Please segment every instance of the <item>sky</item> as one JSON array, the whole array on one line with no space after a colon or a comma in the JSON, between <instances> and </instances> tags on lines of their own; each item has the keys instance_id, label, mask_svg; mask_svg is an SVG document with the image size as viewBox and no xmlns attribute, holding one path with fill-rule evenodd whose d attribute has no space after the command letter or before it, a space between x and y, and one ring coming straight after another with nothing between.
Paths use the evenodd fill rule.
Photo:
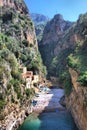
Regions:
<instances>
[{"instance_id":1,"label":"sky","mask_svg":"<svg viewBox=\"0 0 87 130\"><path fill-rule=\"evenodd\" d=\"M87 0L24 0L26 4L29 9L30 13L34 13L45 14L43 15L50 17L48 18L53 18L55 14L62 14L65 20L74 21L76 21L77 20L79 15L82 14L86 13L87 11Z\"/></svg>"}]
</instances>

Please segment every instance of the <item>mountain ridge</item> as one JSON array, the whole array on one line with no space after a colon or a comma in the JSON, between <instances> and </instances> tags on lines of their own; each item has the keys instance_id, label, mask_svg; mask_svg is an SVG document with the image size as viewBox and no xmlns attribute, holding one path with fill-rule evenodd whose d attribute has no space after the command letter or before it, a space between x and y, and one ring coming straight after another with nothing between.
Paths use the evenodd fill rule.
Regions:
<instances>
[{"instance_id":1,"label":"mountain ridge","mask_svg":"<svg viewBox=\"0 0 87 130\"><path fill-rule=\"evenodd\" d=\"M41 40L43 35L43 31L46 25L49 20L50 19L46 16L42 14L31 13L31 17L33 22L34 22L35 30L38 42L38 44Z\"/></svg>"},{"instance_id":2,"label":"mountain ridge","mask_svg":"<svg viewBox=\"0 0 87 130\"><path fill-rule=\"evenodd\" d=\"M39 24L48 22L49 21L49 17L42 14L34 13L29 14L31 15L32 20L35 24Z\"/></svg>"},{"instance_id":3,"label":"mountain ridge","mask_svg":"<svg viewBox=\"0 0 87 130\"><path fill-rule=\"evenodd\" d=\"M69 29L73 24L72 22L66 21L64 20L62 15L60 14L56 14L52 20L47 23L44 30L42 39L39 43L39 47L42 58L45 65L47 66L48 70L48 76L49 74L50 66L54 57L58 56L61 52L61 51L69 48L70 47L72 51L73 49L73 45L69 44L69 42L64 43L63 39L64 39L65 34ZM54 70L53 72L55 72ZM54 75L56 75L55 73Z\"/></svg>"}]
</instances>

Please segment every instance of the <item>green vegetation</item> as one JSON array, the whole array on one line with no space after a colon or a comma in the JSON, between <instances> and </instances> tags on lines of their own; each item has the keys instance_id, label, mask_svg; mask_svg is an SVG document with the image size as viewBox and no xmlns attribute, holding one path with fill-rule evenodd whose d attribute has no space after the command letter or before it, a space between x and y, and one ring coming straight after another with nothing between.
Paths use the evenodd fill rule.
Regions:
<instances>
[{"instance_id":1,"label":"green vegetation","mask_svg":"<svg viewBox=\"0 0 87 130\"><path fill-rule=\"evenodd\" d=\"M79 75L78 80L79 83L80 81L81 85L86 86L87 86L87 59L86 61L87 56L87 52L86 43L87 41L83 40L83 44L78 47L78 49L76 46L76 48L73 53L74 54L70 54L68 57L68 65L72 68L77 71Z\"/></svg>"},{"instance_id":2,"label":"green vegetation","mask_svg":"<svg viewBox=\"0 0 87 130\"><path fill-rule=\"evenodd\" d=\"M3 108L4 110L5 104L6 106L6 101L2 99L2 101L0 98L0 112Z\"/></svg>"},{"instance_id":3,"label":"green vegetation","mask_svg":"<svg viewBox=\"0 0 87 130\"><path fill-rule=\"evenodd\" d=\"M43 34L44 29L46 25L46 23L39 23L41 24L36 24L35 27L35 29L37 37L38 43L42 40Z\"/></svg>"},{"instance_id":4,"label":"green vegetation","mask_svg":"<svg viewBox=\"0 0 87 130\"><path fill-rule=\"evenodd\" d=\"M62 74L65 72L66 72L67 68L67 57L73 50L69 48L66 49L61 51L58 55L59 56L55 56L52 60L50 67L48 69L49 75L55 76L60 78L58 79L60 79Z\"/></svg>"},{"instance_id":5,"label":"green vegetation","mask_svg":"<svg viewBox=\"0 0 87 130\"><path fill-rule=\"evenodd\" d=\"M65 80L64 85L65 93L68 97L69 96L72 90L72 85L71 78L69 72L65 74Z\"/></svg>"},{"instance_id":6,"label":"green vegetation","mask_svg":"<svg viewBox=\"0 0 87 130\"><path fill-rule=\"evenodd\" d=\"M32 96L36 93L35 92L33 88L29 89L27 89L25 90L26 96L30 98Z\"/></svg>"},{"instance_id":7,"label":"green vegetation","mask_svg":"<svg viewBox=\"0 0 87 130\"><path fill-rule=\"evenodd\" d=\"M27 40L25 38L22 42L23 45L27 47L28 47L29 44Z\"/></svg>"},{"instance_id":8,"label":"green vegetation","mask_svg":"<svg viewBox=\"0 0 87 130\"><path fill-rule=\"evenodd\" d=\"M87 13L83 14L80 14L78 21L79 24L86 25L87 21Z\"/></svg>"},{"instance_id":9,"label":"green vegetation","mask_svg":"<svg viewBox=\"0 0 87 130\"><path fill-rule=\"evenodd\" d=\"M79 61L77 61L79 60L72 55L74 54L70 54L68 57L68 64L70 67L76 69L74 68L78 68Z\"/></svg>"},{"instance_id":10,"label":"green vegetation","mask_svg":"<svg viewBox=\"0 0 87 130\"><path fill-rule=\"evenodd\" d=\"M39 48L43 61L44 65L46 65L48 71L48 75L51 75L49 74L50 72L50 64L52 66L51 62L52 62L53 57L54 59L54 49L56 45L55 43L51 44L40 45ZM51 68L52 70L52 67Z\"/></svg>"},{"instance_id":11,"label":"green vegetation","mask_svg":"<svg viewBox=\"0 0 87 130\"><path fill-rule=\"evenodd\" d=\"M19 100L21 98L21 94L20 81L17 79L11 79L9 83L9 87L11 86L15 87L14 88L15 93L16 91L17 97Z\"/></svg>"},{"instance_id":12,"label":"green vegetation","mask_svg":"<svg viewBox=\"0 0 87 130\"><path fill-rule=\"evenodd\" d=\"M82 75L81 73L78 79L78 83L79 82L82 84L80 85L87 86L87 71L85 71Z\"/></svg>"},{"instance_id":13,"label":"green vegetation","mask_svg":"<svg viewBox=\"0 0 87 130\"><path fill-rule=\"evenodd\" d=\"M46 69L43 65L39 51L36 43L36 39L34 39L33 43L29 43L29 40L27 40L30 35L34 35L34 27L32 22L30 18L27 13L28 13L26 8L25 10L23 4L23 11L25 12L18 13L20 12L13 8L2 7L2 13L0 17L0 58L0 111L1 109L2 111L6 104L6 101L14 103L17 103L22 104L26 99L30 100L30 98L34 95L34 91L33 89L25 91L25 81L23 81L20 70L20 65L25 66L29 69L28 70L34 71L34 73L37 73L42 75L46 75ZM0 118L3 118L2 114L1 116L0 114ZM19 2L17 5L21 2L17 1ZM26 13L26 15L23 14Z\"/></svg>"},{"instance_id":14,"label":"green vegetation","mask_svg":"<svg viewBox=\"0 0 87 130\"><path fill-rule=\"evenodd\" d=\"M53 58L52 62L51 62L51 65L50 65L50 73L51 75L55 76L56 74L55 74L56 73L56 68L58 63L58 59L57 56ZM55 73L54 72L55 72Z\"/></svg>"},{"instance_id":15,"label":"green vegetation","mask_svg":"<svg viewBox=\"0 0 87 130\"><path fill-rule=\"evenodd\" d=\"M70 77L68 70L68 66L74 69L78 74L79 75L77 83L78 82L79 82L84 86L86 87L87 85L87 13L83 15L80 15L78 20L77 23L73 24L73 26L67 30L66 31L64 35L60 37L59 41L56 42L58 43L49 43L41 45L41 43L39 46L42 58L44 63L47 67L48 73L48 77L53 76L58 77L60 83L64 85L65 89L66 96L67 95L69 95L71 90L72 90L72 85ZM58 54L55 54L56 46L59 49ZM43 42L42 40L42 43L45 43L45 41ZM45 40L44 38L43 40Z\"/></svg>"},{"instance_id":16,"label":"green vegetation","mask_svg":"<svg viewBox=\"0 0 87 130\"><path fill-rule=\"evenodd\" d=\"M62 72L62 73L59 77L59 83L64 85L64 88L66 96L69 96L72 90L72 84L70 75L67 69L66 71Z\"/></svg>"},{"instance_id":17,"label":"green vegetation","mask_svg":"<svg viewBox=\"0 0 87 130\"><path fill-rule=\"evenodd\" d=\"M11 102L14 103L15 103L15 100L12 94L11 97Z\"/></svg>"}]
</instances>

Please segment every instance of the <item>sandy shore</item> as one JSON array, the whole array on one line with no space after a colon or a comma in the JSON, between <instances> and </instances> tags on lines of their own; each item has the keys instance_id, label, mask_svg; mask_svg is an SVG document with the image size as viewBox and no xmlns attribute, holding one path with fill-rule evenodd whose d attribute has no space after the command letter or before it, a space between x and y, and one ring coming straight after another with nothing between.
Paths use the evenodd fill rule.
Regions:
<instances>
[{"instance_id":1,"label":"sandy shore","mask_svg":"<svg viewBox=\"0 0 87 130\"><path fill-rule=\"evenodd\" d=\"M34 106L32 106L32 110L35 112L49 111L53 111L58 110L56 111L60 110L64 110L64 107L60 105L62 104L59 103L61 97L64 95L64 90L62 89L51 89L48 94L41 92L37 93L39 94L39 97L35 97L34 100L37 101L36 105Z\"/></svg>"},{"instance_id":2,"label":"sandy shore","mask_svg":"<svg viewBox=\"0 0 87 130\"><path fill-rule=\"evenodd\" d=\"M61 97L64 95L64 90L62 89L51 89L48 94L41 92L37 93L40 95L38 97L34 97L34 100L37 102L35 106L32 106L31 112L35 112L39 114L40 113L44 111L48 112L52 111L51 112L60 110L64 110L66 109L62 106L61 106L59 102ZM17 114L14 109L14 113L13 111L8 115L9 116L5 118L8 118L4 120L7 122L4 122L5 127L4 125L3 127L1 126L0 130L5 130L6 127L6 130L10 130L17 129L20 123L21 124L22 124L25 118L25 110L21 111L19 110L21 109L17 108Z\"/></svg>"}]
</instances>

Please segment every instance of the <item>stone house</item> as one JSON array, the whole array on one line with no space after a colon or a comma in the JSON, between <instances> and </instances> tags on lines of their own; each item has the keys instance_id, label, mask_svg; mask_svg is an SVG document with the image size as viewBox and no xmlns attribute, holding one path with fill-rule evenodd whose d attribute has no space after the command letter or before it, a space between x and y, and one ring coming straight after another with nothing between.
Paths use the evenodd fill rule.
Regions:
<instances>
[{"instance_id":1,"label":"stone house","mask_svg":"<svg viewBox=\"0 0 87 130\"><path fill-rule=\"evenodd\" d=\"M31 71L27 71L27 68L25 67L20 67L21 73L22 78L26 81L26 88L31 88L33 85L34 84L39 82L39 75L33 75L33 72Z\"/></svg>"},{"instance_id":2,"label":"stone house","mask_svg":"<svg viewBox=\"0 0 87 130\"><path fill-rule=\"evenodd\" d=\"M39 81L39 75L33 75L33 82L32 80L33 84L35 83L38 83Z\"/></svg>"}]
</instances>

